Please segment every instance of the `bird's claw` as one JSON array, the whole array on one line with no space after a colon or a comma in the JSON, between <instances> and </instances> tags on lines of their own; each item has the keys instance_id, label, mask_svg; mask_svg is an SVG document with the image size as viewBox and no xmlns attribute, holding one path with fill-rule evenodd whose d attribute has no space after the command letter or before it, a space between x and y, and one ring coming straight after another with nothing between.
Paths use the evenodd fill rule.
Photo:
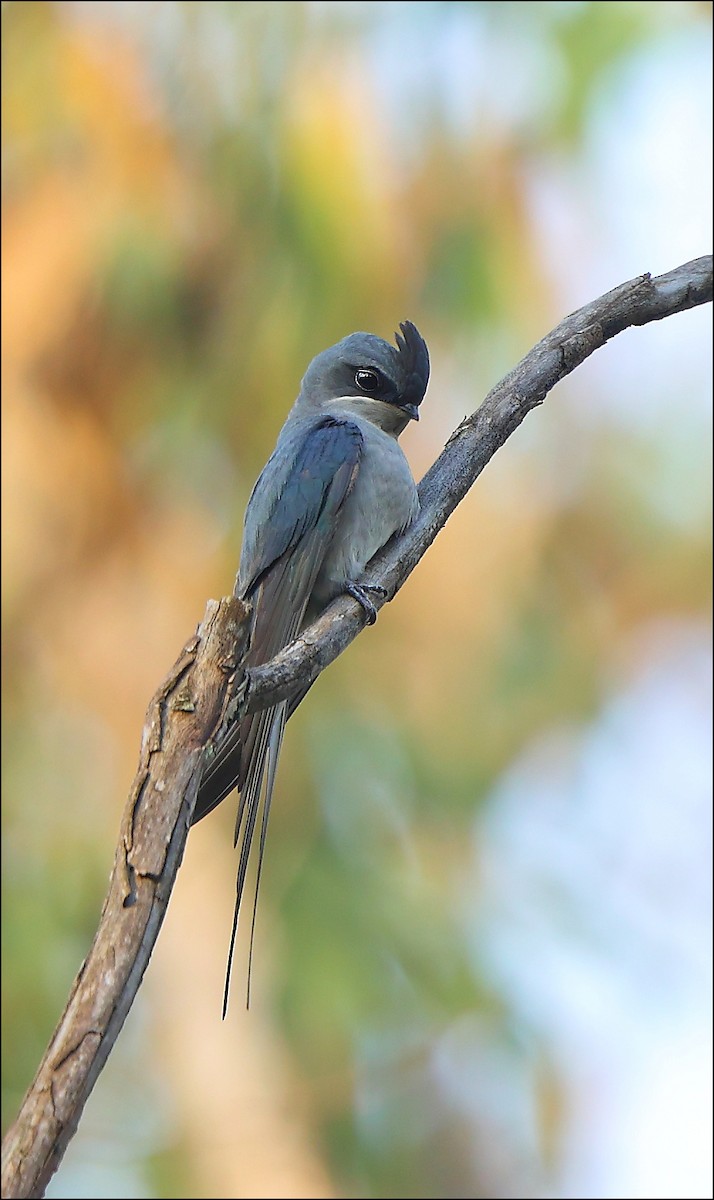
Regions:
<instances>
[{"instance_id":1,"label":"bird's claw","mask_svg":"<svg viewBox=\"0 0 714 1200\"><path fill-rule=\"evenodd\" d=\"M376 622L377 616L377 611L368 594L370 592L385 598L387 594L386 589L378 585L347 583L345 587L345 591L360 604L365 613L368 625L372 625Z\"/></svg>"}]
</instances>

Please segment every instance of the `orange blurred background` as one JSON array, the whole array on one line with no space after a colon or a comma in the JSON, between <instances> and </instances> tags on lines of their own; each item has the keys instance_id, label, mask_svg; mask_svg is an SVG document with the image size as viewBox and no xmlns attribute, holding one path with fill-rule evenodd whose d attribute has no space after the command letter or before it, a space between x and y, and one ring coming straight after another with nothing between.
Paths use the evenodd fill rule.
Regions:
<instances>
[{"instance_id":1,"label":"orange blurred background","mask_svg":"<svg viewBox=\"0 0 714 1200\"><path fill-rule=\"evenodd\" d=\"M14 3L2 4L4 72L3 267L4 1127L13 1119L96 927L149 696L202 616L207 599L232 590L244 505L313 355L356 328L390 337L401 319L413 319L428 340L434 369L420 424L403 441L417 479L494 382L566 313L637 273L664 271L708 251L711 239L711 4ZM390 608L324 676L289 726L269 831L249 1014L240 1003L246 948L238 955L229 1020L220 1023L222 982L234 891L233 798L195 829L144 985L48 1197L370 1197L703 1195L708 1139L703 1061L709 969L707 822L710 802L710 312L696 311L621 336L558 388L498 454Z\"/></svg>"}]
</instances>

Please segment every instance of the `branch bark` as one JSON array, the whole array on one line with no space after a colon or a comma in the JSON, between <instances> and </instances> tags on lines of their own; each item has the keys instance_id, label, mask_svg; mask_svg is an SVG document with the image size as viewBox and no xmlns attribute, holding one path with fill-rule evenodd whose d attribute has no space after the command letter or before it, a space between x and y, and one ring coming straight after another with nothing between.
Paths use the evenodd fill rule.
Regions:
<instances>
[{"instance_id":1,"label":"branch bark","mask_svg":"<svg viewBox=\"0 0 714 1200\"><path fill-rule=\"evenodd\" d=\"M542 403L554 386L609 340L628 327L647 324L712 300L712 256L703 256L655 278L647 274L628 281L571 314L546 336L490 391L479 408L459 425L419 485L421 508L416 520L400 538L392 541L368 564L369 581L386 589L385 598L372 597L376 609L393 598L488 462L530 411ZM358 603L346 596L338 599L297 639L268 664L249 672L245 711L257 711L272 704L313 680L346 648L364 625L364 615Z\"/></svg>"},{"instance_id":2,"label":"branch bark","mask_svg":"<svg viewBox=\"0 0 714 1200\"><path fill-rule=\"evenodd\" d=\"M124 812L109 889L92 946L74 982L65 1009L16 1120L2 1143L2 1197L41 1197L75 1131L84 1106L112 1048L136 994L160 928L183 853L199 782L204 746L223 717L242 678L239 666L248 642L248 608L234 598L210 602L198 633L186 644L149 705L143 731L140 761Z\"/></svg>"},{"instance_id":3,"label":"branch bark","mask_svg":"<svg viewBox=\"0 0 714 1200\"><path fill-rule=\"evenodd\" d=\"M182 856L198 787L204 750L240 714L265 708L311 681L348 646L364 625L364 610L349 597L338 598L307 631L269 663L244 675L241 666L248 640L249 610L235 598L209 602L203 622L155 694L147 712L139 768L127 802L109 890L92 947L75 980L66 1007L17 1118L2 1144L2 1193L5 1198L41 1197L76 1129L85 1104L133 1002L158 934ZM597 349L626 328L658 320L712 300L712 257L698 258L654 279L646 274L624 284L575 312L538 343L488 395L479 409L460 424L419 486L421 510L412 526L371 561L367 578L386 590L377 607L392 599L490 459L532 409L541 403L552 388Z\"/></svg>"}]
</instances>

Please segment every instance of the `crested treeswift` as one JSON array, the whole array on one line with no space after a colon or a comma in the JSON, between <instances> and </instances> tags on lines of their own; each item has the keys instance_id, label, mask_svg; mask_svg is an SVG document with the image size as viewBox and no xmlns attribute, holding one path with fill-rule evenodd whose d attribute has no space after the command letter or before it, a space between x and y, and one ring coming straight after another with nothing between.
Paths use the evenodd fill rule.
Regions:
<instances>
[{"instance_id":1,"label":"crested treeswift","mask_svg":"<svg viewBox=\"0 0 714 1200\"><path fill-rule=\"evenodd\" d=\"M425 342L412 322L403 322L393 345L375 335L355 332L315 357L306 371L297 398L280 433L274 451L257 480L246 509L242 550L234 594L252 605L252 635L244 667L266 664L337 596L346 592L360 602L370 623L377 619L368 584L359 582L367 563L386 542L412 522L420 506L415 483L397 438L412 420L417 420L429 377L429 356ZM223 1010L225 1016L237 925L253 836L259 823L259 849L253 923L276 770L286 721L306 691L242 719L229 731L204 769L193 817L193 824L215 808L235 787L240 792L234 842L240 846L235 909L230 943Z\"/></svg>"}]
</instances>

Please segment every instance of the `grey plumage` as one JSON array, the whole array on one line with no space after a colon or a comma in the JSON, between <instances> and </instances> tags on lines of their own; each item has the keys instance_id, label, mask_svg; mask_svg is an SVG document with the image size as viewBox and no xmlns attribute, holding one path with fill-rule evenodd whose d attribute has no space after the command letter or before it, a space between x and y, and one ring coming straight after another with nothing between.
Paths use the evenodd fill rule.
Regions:
<instances>
[{"instance_id":1,"label":"grey plumage","mask_svg":"<svg viewBox=\"0 0 714 1200\"><path fill-rule=\"evenodd\" d=\"M346 590L361 602L370 621L375 615L367 590L356 585L367 563L393 534L405 528L419 511L415 482L397 439L411 419L416 419L429 377L428 348L413 324L404 322L393 346L375 335L355 332L312 360L273 452L252 492L245 515L243 544L235 594L253 605L253 631L246 667L266 663L335 597ZM286 720L306 693L242 720L231 730L204 771L193 816L194 823L211 811L235 786L241 791L234 837L241 844L223 1010L225 1016L236 930L251 846L263 796L253 926L275 773Z\"/></svg>"}]
</instances>

